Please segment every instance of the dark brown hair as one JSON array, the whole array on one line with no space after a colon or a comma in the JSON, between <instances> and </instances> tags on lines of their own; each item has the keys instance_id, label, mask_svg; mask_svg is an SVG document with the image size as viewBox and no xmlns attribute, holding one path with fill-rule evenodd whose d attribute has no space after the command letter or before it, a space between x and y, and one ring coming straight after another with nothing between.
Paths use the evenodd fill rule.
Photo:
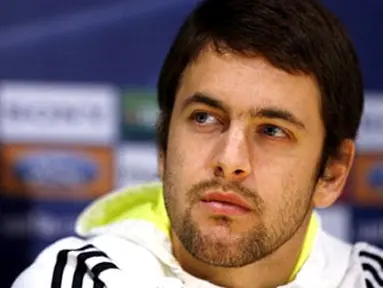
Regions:
<instances>
[{"instance_id":1,"label":"dark brown hair","mask_svg":"<svg viewBox=\"0 0 383 288\"><path fill-rule=\"evenodd\" d=\"M158 100L160 115L157 124L157 136L159 149L166 153L170 121L177 91L185 68L195 60L203 48L210 44L219 52L230 52L252 57L259 55L263 56L274 66L290 73L304 73L315 78L321 91L321 113L326 132L319 175L321 175L329 157L337 157L339 145L346 139L355 139L361 119L364 99L362 77L356 53L353 46L344 29L335 15L315 0L205 0L187 17L167 55L160 73L158 84Z\"/></svg>"}]
</instances>

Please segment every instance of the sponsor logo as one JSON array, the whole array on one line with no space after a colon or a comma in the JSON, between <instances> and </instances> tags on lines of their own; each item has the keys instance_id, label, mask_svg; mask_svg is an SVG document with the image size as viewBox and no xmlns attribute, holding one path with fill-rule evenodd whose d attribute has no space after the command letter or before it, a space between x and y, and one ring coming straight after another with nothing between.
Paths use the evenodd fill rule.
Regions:
<instances>
[{"instance_id":1,"label":"sponsor logo","mask_svg":"<svg viewBox=\"0 0 383 288\"><path fill-rule=\"evenodd\" d=\"M116 162L118 166L117 181L119 187L130 186L147 182L159 180L158 173L157 154L156 149L154 145L146 144L136 145L125 145L120 148L117 156L118 158Z\"/></svg>"},{"instance_id":2,"label":"sponsor logo","mask_svg":"<svg viewBox=\"0 0 383 288\"><path fill-rule=\"evenodd\" d=\"M352 191L354 195L355 202L365 205L383 205L383 153L370 153L366 154L358 154L355 160L353 169L351 173L353 187Z\"/></svg>"},{"instance_id":3,"label":"sponsor logo","mask_svg":"<svg viewBox=\"0 0 383 288\"><path fill-rule=\"evenodd\" d=\"M146 166L142 165L137 165L135 166L131 165L131 167L122 166L119 170L119 177L118 186L122 187L125 186L130 186L143 183L154 181L158 181L159 179L157 171L152 171L155 170L151 167Z\"/></svg>"},{"instance_id":4,"label":"sponsor logo","mask_svg":"<svg viewBox=\"0 0 383 288\"><path fill-rule=\"evenodd\" d=\"M383 123L383 94L375 93L366 93L366 97L365 102L363 115L361 120L361 124L359 130L359 134L357 140L357 144L359 151L383 151L383 135L382 131Z\"/></svg>"},{"instance_id":5,"label":"sponsor logo","mask_svg":"<svg viewBox=\"0 0 383 288\"><path fill-rule=\"evenodd\" d=\"M123 94L122 116L123 114L122 125L122 129L123 139L131 141L153 140L155 137L155 125L158 114L158 109L156 101L156 96L154 92L134 91L129 91Z\"/></svg>"},{"instance_id":6,"label":"sponsor logo","mask_svg":"<svg viewBox=\"0 0 383 288\"><path fill-rule=\"evenodd\" d=\"M95 180L99 173L97 165L94 160L87 156L80 153L50 150L52 151L33 152L29 155L17 159L14 167L16 175L21 181L25 181L31 183L44 183L44 185L49 186L69 187L75 185L85 184Z\"/></svg>"},{"instance_id":7,"label":"sponsor logo","mask_svg":"<svg viewBox=\"0 0 383 288\"><path fill-rule=\"evenodd\" d=\"M372 166L369 170L368 173L368 182L371 187L382 195L383 191L383 162Z\"/></svg>"},{"instance_id":8,"label":"sponsor logo","mask_svg":"<svg viewBox=\"0 0 383 288\"><path fill-rule=\"evenodd\" d=\"M33 105L26 105L22 103L10 103L9 106L5 107L5 115L3 115L9 119L9 121L25 123L25 122L34 123L41 125L47 124L54 125L59 123L68 124L70 125L88 121L90 124L95 125L102 123L106 116L101 106L99 106L92 103L86 107L79 107L74 105L52 106L47 103L48 105L35 104Z\"/></svg>"},{"instance_id":9,"label":"sponsor logo","mask_svg":"<svg viewBox=\"0 0 383 288\"><path fill-rule=\"evenodd\" d=\"M117 94L111 87L99 85L88 85L33 83L2 83L0 94L0 135L5 142L44 142L94 144L106 144L115 142L118 135L118 122L119 116L117 109Z\"/></svg>"},{"instance_id":10,"label":"sponsor logo","mask_svg":"<svg viewBox=\"0 0 383 288\"><path fill-rule=\"evenodd\" d=\"M383 244L383 218L378 219L359 221L356 231L356 236L355 236L357 241L366 241L372 243L378 243Z\"/></svg>"},{"instance_id":11,"label":"sponsor logo","mask_svg":"<svg viewBox=\"0 0 383 288\"><path fill-rule=\"evenodd\" d=\"M353 229L352 230L354 235L352 241L366 241L372 244L383 246L383 214L381 208L373 207L353 207Z\"/></svg>"},{"instance_id":12,"label":"sponsor logo","mask_svg":"<svg viewBox=\"0 0 383 288\"><path fill-rule=\"evenodd\" d=\"M58 147L41 145L14 145L3 145L0 152L4 161L3 170L0 176L1 184L4 189L1 193L15 195L22 195L33 198L56 199L90 199L109 192L114 188L114 180L113 153L111 148L101 147L87 147L65 146Z\"/></svg>"},{"instance_id":13,"label":"sponsor logo","mask_svg":"<svg viewBox=\"0 0 383 288\"><path fill-rule=\"evenodd\" d=\"M29 239L34 241L40 239L49 241L55 238L60 237L67 236L74 233L73 229L75 220L80 212L91 202L87 201L37 201L28 199L1 197L0 204L0 217L2 220L0 223L0 236L9 240L20 239Z\"/></svg>"},{"instance_id":14,"label":"sponsor logo","mask_svg":"<svg viewBox=\"0 0 383 288\"><path fill-rule=\"evenodd\" d=\"M383 117L377 113L371 114L367 113L370 111L367 111L364 115L361 122L361 127L359 128L363 131L360 133L368 133L368 134L372 133L376 133L377 131L381 131L381 130L383 126Z\"/></svg>"},{"instance_id":15,"label":"sponsor logo","mask_svg":"<svg viewBox=\"0 0 383 288\"><path fill-rule=\"evenodd\" d=\"M71 215L57 215L41 211L31 211L24 214L10 214L2 215L1 235L5 238L15 239L20 238L48 239L46 240L63 236L67 236L73 234L73 229L77 214Z\"/></svg>"}]
</instances>

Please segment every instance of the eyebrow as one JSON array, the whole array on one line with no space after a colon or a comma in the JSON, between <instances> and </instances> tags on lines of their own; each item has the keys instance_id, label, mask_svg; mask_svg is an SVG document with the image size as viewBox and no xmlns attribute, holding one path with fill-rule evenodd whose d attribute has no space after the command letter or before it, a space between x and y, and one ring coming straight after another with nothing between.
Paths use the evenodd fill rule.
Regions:
<instances>
[{"instance_id":1,"label":"eyebrow","mask_svg":"<svg viewBox=\"0 0 383 288\"><path fill-rule=\"evenodd\" d=\"M284 109L279 108L275 107L263 107L265 108L251 109L250 114L251 118L260 118L277 119L282 120L291 124L301 129L306 129L306 128L303 122L290 112ZM228 113L231 109L221 101L205 94L200 92L196 92L192 97L187 98L184 102L182 106L182 110L184 110L189 106L193 104L203 104L208 106L222 111Z\"/></svg>"},{"instance_id":2,"label":"eyebrow","mask_svg":"<svg viewBox=\"0 0 383 288\"><path fill-rule=\"evenodd\" d=\"M209 107L221 110L225 112L229 112L230 109L221 101L205 94L200 92L196 92L192 97L187 98L184 102L182 106L182 110L184 110L189 106L193 104L203 104L209 106Z\"/></svg>"},{"instance_id":3,"label":"eyebrow","mask_svg":"<svg viewBox=\"0 0 383 288\"><path fill-rule=\"evenodd\" d=\"M286 122L288 122L301 129L306 129L305 124L290 112L286 110L278 108L272 107L268 107L266 108L260 108L250 112L252 118L260 118L277 119L282 120Z\"/></svg>"}]
</instances>

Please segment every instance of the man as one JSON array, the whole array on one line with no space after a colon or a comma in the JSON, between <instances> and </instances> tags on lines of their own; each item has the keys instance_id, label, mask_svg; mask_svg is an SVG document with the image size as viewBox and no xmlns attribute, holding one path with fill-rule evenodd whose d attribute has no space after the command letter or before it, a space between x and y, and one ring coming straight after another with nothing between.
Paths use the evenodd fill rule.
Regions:
<instances>
[{"instance_id":1,"label":"man","mask_svg":"<svg viewBox=\"0 0 383 288\"><path fill-rule=\"evenodd\" d=\"M161 112L158 123L159 170L162 182L124 189L97 201L84 211L77 222L76 230L83 238L67 238L55 243L43 251L32 265L18 277L13 287L66 287L213 287L252 288L290 287L301 288L340 288L383 287L382 251L365 243L347 244L327 235L322 229L313 208L325 208L333 204L341 193L353 162L356 136L363 108L363 88L360 70L354 49L338 21L331 13L314 0L207 0L199 5L185 21L165 60L158 83L158 99Z\"/></svg>"}]
</instances>

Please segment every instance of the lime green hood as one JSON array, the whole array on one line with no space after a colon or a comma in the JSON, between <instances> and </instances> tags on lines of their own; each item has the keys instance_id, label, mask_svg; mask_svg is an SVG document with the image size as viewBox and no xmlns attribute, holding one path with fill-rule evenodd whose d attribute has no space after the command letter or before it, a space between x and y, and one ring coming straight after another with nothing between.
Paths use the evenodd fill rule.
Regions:
<instances>
[{"instance_id":1,"label":"lime green hood","mask_svg":"<svg viewBox=\"0 0 383 288\"><path fill-rule=\"evenodd\" d=\"M82 236L87 236L93 230L99 228L125 220L134 219L145 220L155 225L156 228L168 235L170 230L170 224L165 207L164 202L162 186L160 181L122 189L111 193L94 202L81 213L76 222L76 232Z\"/></svg>"}]
</instances>

